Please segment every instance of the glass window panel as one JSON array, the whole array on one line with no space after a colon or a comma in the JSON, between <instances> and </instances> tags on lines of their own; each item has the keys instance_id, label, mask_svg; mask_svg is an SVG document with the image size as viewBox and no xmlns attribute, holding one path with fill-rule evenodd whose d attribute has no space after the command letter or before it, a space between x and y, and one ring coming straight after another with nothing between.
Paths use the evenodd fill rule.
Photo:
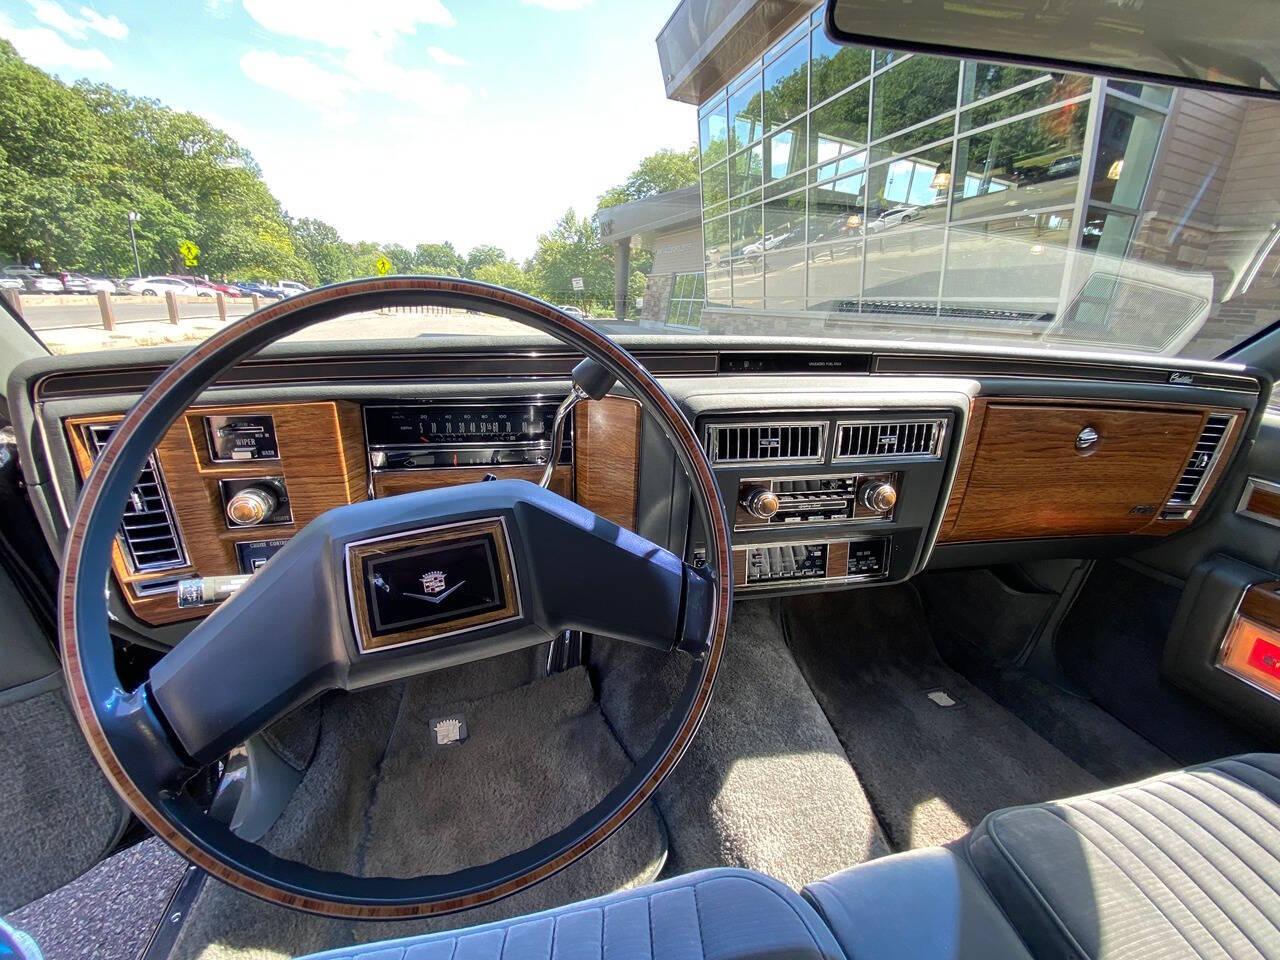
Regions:
<instances>
[{"instance_id":1,"label":"glass window panel","mask_svg":"<svg viewBox=\"0 0 1280 960\"><path fill-rule=\"evenodd\" d=\"M812 33L811 75L811 103L818 104L868 76L871 63L871 50L865 47L840 45L829 39L820 28Z\"/></svg>"},{"instance_id":2,"label":"glass window panel","mask_svg":"<svg viewBox=\"0 0 1280 960\"><path fill-rule=\"evenodd\" d=\"M760 205L762 198L762 193L759 189L750 191L731 200L729 204L729 210L732 211L738 210L750 205Z\"/></svg>"},{"instance_id":3,"label":"glass window panel","mask_svg":"<svg viewBox=\"0 0 1280 960\"><path fill-rule=\"evenodd\" d=\"M955 105L960 61L950 58L917 55L875 78L872 114L872 140L879 139L953 109Z\"/></svg>"},{"instance_id":4,"label":"glass window panel","mask_svg":"<svg viewBox=\"0 0 1280 960\"><path fill-rule=\"evenodd\" d=\"M714 109L702 117L699 122L699 138L702 168L706 168L724 159L727 155L728 127L725 102L721 101Z\"/></svg>"},{"instance_id":5,"label":"glass window panel","mask_svg":"<svg viewBox=\"0 0 1280 960\"><path fill-rule=\"evenodd\" d=\"M1053 74L1049 80L962 112L960 128L961 132L976 128L1027 112L1042 106L1088 93L1091 85L1090 78L1075 74Z\"/></svg>"},{"instance_id":6,"label":"glass window panel","mask_svg":"<svg viewBox=\"0 0 1280 960\"><path fill-rule=\"evenodd\" d=\"M864 199L862 191L849 182L842 185L847 189L836 189L839 181L813 188L808 191L807 232L808 242L815 243L861 237L862 231ZM858 179L865 180L865 175L859 174Z\"/></svg>"},{"instance_id":7,"label":"glass window panel","mask_svg":"<svg viewBox=\"0 0 1280 960\"><path fill-rule=\"evenodd\" d=\"M917 301L916 307L931 311L936 304L946 226L940 223L921 227L893 226L874 231L868 227L864 281L864 309L868 309L868 300Z\"/></svg>"},{"instance_id":8,"label":"glass window panel","mask_svg":"<svg viewBox=\"0 0 1280 960\"><path fill-rule=\"evenodd\" d=\"M721 164L702 173L701 181L702 203L705 208L712 208L726 200L728 196L727 165Z\"/></svg>"},{"instance_id":9,"label":"glass window panel","mask_svg":"<svg viewBox=\"0 0 1280 960\"><path fill-rule=\"evenodd\" d=\"M1108 80L1108 87L1141 99L1156 106L1167 107L1171 101L1173 90L1169 87L1130 81Z\"/></svg>"},{"instance_id":10,"label":"glass window panel","mask_svg":"<svg viewBox=\"0 0 1280 960\"><path fill-rule=\"evenodd\" d=\"M763 297L763 257L760 253L749 257L743 257L732 261L733 298L735 306L760 305L744 302L750 300L758 300Z\"/></svg>"},{"instance_id":11,"label":"glass window panel","mask_svg":"<svg viewBox=\"0 0 1280 960\"><path fill-rule=\"evenodd\" d=\"M945 221L946 196L951 183L951 147L949 143L913 155L873 167L868 174L866 221L868 233L880 233L896 231L911 223L941 223Z\"/></svg>"},{"instance_id":12,"label":"glass window panel","mask_svg":"<svg viewBox=\"0 0 1280 960\"><path fill-rule=\"evenodd\" d=\"M764 190L764 198L767 200L803 187L806 179L802 173L785 180L766 183Z\"/></svg>"},{"instance_id":13,"label":"glass window panel","mask_svg":"<svg viewBox=\"0 0 1280 960\"><path fill-rule=\"evenodd\" d=\"M727 264L706 270L706 303L713 305L729 305L732 299L730 270Z\"/></svg>"},{"instance_id":14,"label":"glass window panel","mask_svg":"<svg viewBox=\"0 0 1280 960\"><path fill-rule=\"evenodd\" d=\"M1056 299L1059 294L1072 227L1070 210L1052 213L1021 215L979 223L952 227L948 236L948 254L943 289L944 298L964 298L983 301L991 305L1001 304L1015 310L1019 299Z\"/></svg>"},{"instance_id":15,"label":"glass window panel","mask_svg":"<svg viewBox=\"0 0 1280 960\"><path fill-rule=\"evenodd\" d=\"M729 193L731 197L761 187L763 174L763 144L757 145L731 158L729 162Z\"/></svg>"},{"instance_id":16,"label":"glass window panel","mask_svg":"<svg viewBox=\"0 0 1280 960\"><path fill-rule=\"evenodd\" d=\"M1081 233L1081 248L1116 257L1123 257L1127 254L1130 240L1136 220L1135 216L1105 210L1095 207L1090 207L1087 212L1086 221Z\"/></svg>"},{"instance_id":17,"label":"glass window panel","mask_svg":"<svg viewBox=\"0 0 1280 960\"><path fill-rule=\"evenodd\" d=\"M871 152L871 161L876 162L894 155L910 152L920 146L951 137L954 133L954 115L934 123L925 125L893 139L884 141L873 148Z\"/></svg>"},{"instance_id":18,"label":"glass window panel","mask_svg":"<svg viewBox=\"0 0 1280 960\"><path fill-rule=\"evenodd\" d=\"M1091 199L1135 209L1140 205L1150 175L1164 120L1163 114L1108 97L1101 118L1098 146L1090 192Z\"/></svg>"},{"instance_id":19,"label":"glass window panel","mask_svg":"<svg viewBox=\"0 0 1280 960\"><path fill-rule=\"evenodd\" d=\"M765 118L768 131L772 131L801 115L808 106L808 51L806 43L801 42L793 46L777 60L765 68L763 77Z\"/></svg>"},{"instance_id":20,"label":"glass window panel","mask_svg":"<svg viewBox=\"0 0 1280 960\"><path fill-rule=\"evenodd\" d=\"M1082 160L1084 126L1087 114L1087 102L1070 105L960 139L957 145L956 169L952 184L953 219L970 218L1008 213L1011 204L1024 208L1056 206L1073 203Z\"/></svg>"},{"instance_id":21,"label":"glass window panel","mask_svg":"<svg viewBox=\"0 0 1280 960\"><path fill-rule=\"evenodd\" d=\"M831 309L833 302L852 303L855 308L860 296L862 279L863 241L855 237L846 237L806 248L808 257L807 283L809 296L817 301L814 305L824 309Z\"/></svg>"},{"instance_id":22,"label":"glass window panel","mask_svg":"<svg viewBox=\"0 0 1280 960\"><path fill-rule=\"evenodd\" d=\"M808 30L808 22L802 19L788 34L775 44L765 55L764 59L766 64L776 59L794 43L802 39ZM770 86L767 79L766 87Z\"/></svg>"},{"instance_id":23,"label":"glass window panel","mask_svg":"<svg viewBox=\"0 0 1280 960\"><path fill-rule=\"evenodd\" d=\"M708 221L704 224L704 242L705 264L709 270L727 261L729 252L729 235L728 216Z\"/></svg>"},{"instance_id":24,"label":"glass window panel","mask_svg":"<svg viewBox=\"0 0 1280 960\"><path fill-rule=\"evenodd\" d=\"M827 164L822 165L814 170L811 179L816 182L839 176L844 177L862 170L867 166L868 158L868 151L864 150L857 153L846 155L840 159Z\"/></svg>"},{"instance_id":25,"label":"glass window panel","mask_svg":"<svg viewBox=\"0 0 1280 960\"><path fill-rule=\"evenodd\" d=\"M762 114L762 97L761 76L757 73L751 80L731 95L728 100L729 134L729 152L736 151L759 139L763 131Z\"/></svg>"},{"instance_id":26,"label":"glass window panel","mask_svg":"<svg viewBox=\"0 0 1280 960\"><path fill-rule=\"evenodd\" d=\"M878 70L906 58L908 54L899 51L876 49L874 56L874 67Z\"/></svg>"},{"instance_id":27,"label":"glass window panel","mask_svg":"<svg viewBox=\"0 0 1280 960\"><path fill-rule=\"evenodd\" d=\"M867 142L868 104L868 85L861 85L812 112L809 119L809 163L818 163L833 160L842 154L863 149Z\"/></svg>"},{"instance_id":28,"label":"glass window panel","mask_svg":"<svg viewBox=\"0 0 1280 960\"><path fill-rule=\"evenodd\" d=\"M805 243L806 217L805 193L801 192L764 203L763 216L764 241L766 250L779 249L796 246Z\"/></svg>"},{"instance_id":29,"label":"glass window panel","mask_svg":"<svg viewBox=\"0 0 1280 960\"><path fill-rule=\"evenodd\" d=\"M776 298L786 298L799 299L805 296L806 285L805 272L806 250L804 246L780 246L766 251L764 255L764 272L765 294L772 304Z\"/></svg>"},{"instance_id":30,"label":"glass window panel","mask_svg":"<svg viewBox=\"0 0 1280 960\"><path fill-rule=\"evenodd\" d=\"M962 83L962 104L968 104L1048 74L1044 71L994 63L968 60L964 62L964 69Z\"/></svg>"},{"instance_id":31,"label":"glass window panel","mask_svg":"<svg viewBox=\"0 0 1280 960\"><path fill-rule=\"evenodd\" d=\"M730 251L732 258L745 255L745 248L759 243L762 238L762 212L760 206L754 206L730 214Z\"/></svg>"},{"instance_id":32,"label":"glass window panel","mask_svg":"<svg viewBox=\"0 0 1280 960\"><path fill-rule=\"evenodd\" d=\"M777 180L804 169L807 164L807 142L805 121L801 122L768 138L764 145L764 168L766 181Z\"/></svg>"}]
</instances>

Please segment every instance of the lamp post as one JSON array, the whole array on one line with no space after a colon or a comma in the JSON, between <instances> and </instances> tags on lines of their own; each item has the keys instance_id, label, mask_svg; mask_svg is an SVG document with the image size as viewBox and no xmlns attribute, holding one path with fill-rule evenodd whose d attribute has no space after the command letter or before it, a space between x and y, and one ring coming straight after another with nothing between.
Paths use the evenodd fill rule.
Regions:
<instances>
[{"instance_id":1,"label":"lamp post","mask_svg":"<svg viewBox=\"0 0 1280 960\"><path fill-rule=\"evenodd\" d=\"M127 216L129 224L129 229L132 249L135 261L136 275L141 278L140 261L138 255L134 226L135 221L140 220L140 215L135 211L129 211Z\"/></svg>"}]
</instances>

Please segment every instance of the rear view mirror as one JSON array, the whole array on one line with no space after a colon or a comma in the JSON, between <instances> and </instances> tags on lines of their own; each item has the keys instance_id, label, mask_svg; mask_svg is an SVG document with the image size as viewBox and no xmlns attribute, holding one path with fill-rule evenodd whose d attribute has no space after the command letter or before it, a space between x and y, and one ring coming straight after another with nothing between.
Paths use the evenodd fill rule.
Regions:
<instances>
[{"instance_id":1,"label":"rear view mirror","mask_svg":"<svg viewBox=\"0 0 1280 960\"><path fill-rule=\"evenodd\" d=\"M850 43L1108 74L1142 81L1206 87L1280 98L1280 4L1272 0L979 0L827 0L826 29L834 39Z\"/></svg>"}]
</instances>

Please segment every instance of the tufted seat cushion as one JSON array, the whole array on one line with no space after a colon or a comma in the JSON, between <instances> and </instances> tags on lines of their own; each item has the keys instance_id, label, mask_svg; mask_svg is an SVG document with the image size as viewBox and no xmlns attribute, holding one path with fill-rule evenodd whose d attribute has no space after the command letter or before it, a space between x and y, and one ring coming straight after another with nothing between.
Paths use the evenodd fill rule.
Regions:
<instances>
[{"instance_id":1,"label":"tufted seat cushion","mask_svg":"<svg viewBox=\"0 0 1280 960\"><path fill-rule=\"evenodd\" d=\"M1095 960L1280 957L1280 755L1251 754L1200 765L1124 787L1060 801L997 811L987 817L967 840L971 862L1037 958L1089 958Z\"/></svg>"},{"instance_id":2,"label":"tufted seat cushion","mask_svg":"<svg viewBox=\"0 0 1280 960\"><path fill-rule=\"evenodd\" d=\"M783 960L845 960L833 936L810 907L795 892L768 877L741 869L716 869L694 873L641 888L528 916L457 931L439 933L313 954L308 960L603 960Z\"/></svg>"}]
</instances>

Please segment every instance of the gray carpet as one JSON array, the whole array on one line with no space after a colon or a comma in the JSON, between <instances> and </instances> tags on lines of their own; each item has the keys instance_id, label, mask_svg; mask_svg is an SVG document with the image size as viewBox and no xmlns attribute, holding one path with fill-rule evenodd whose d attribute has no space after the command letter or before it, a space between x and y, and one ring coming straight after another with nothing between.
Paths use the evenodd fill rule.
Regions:
<instances>
[{"instance_id":1,"label":"gray carpet","mask_svg":"<svg viewBox=\"0 0 1280 960\"><path fill-rule=\"evenodd\" d=\"M905 585L787 599L785 611L790 643L799 665L844 745L896 850L946 843L963 835L987 813L1000 807L1063 797L1099 788L1099 781L943 662L934 647L916 593ZM938 706L926 694L941 690L957 702L954 706Z\"/></svg>"},{"instance_id":2,"label":"gray carpet","mask_svg":"<svg viewBox=\"0 0 1280 960\"><path fill-rule=\"evenodd\" d=\"M0 846L0 914L15 909L70 881L107 853L115 843L125 823L125 810L94 761L60 688L5 707L3 734L0 739L0 823L5 824Z\"/></svg>"},{"instance_id":3,"label":"gray carpet","mask_svg":"<svg viewBox=\"0 0 1280 960\"><path fill-rule=\"evenodd\" d=\"M489 665L450 671L372 692L330 699L319 712L314 761L294 799L263 842L272 850L326 868L376 875L436 873L491 860L519 849L565 825L600 799L629 770L630 762L602 718L584 667L509 690L509 681L524 678L525 665L508 670L499 660ZM289 912L210 881L195 902L172 955L207 960L290 956L326 948L467 925L530 912L646 882L658 873L667 851L663 826L648 806L597 850L547 881L493 905L431 921L356 924ZM466 716L468 742L452 748L431 747L428 720L459 711Z\"/></svg>"},{"instance_id":4,"label":"gray carpet","mask_svg":"<svg viewBox=\"0 0 1280 960\"><path fill-rule=\"evenodd\" d=\"M110 857L74 881L5 917L13 925L28 932L38 943L46 960L134 960L142 953L186 867L186 861L154 837Z\"/></svg>"},{"instance_id":5,"label":"gray carpet","mask_svg":"<svg viewBox=\"0 0 1280 960\"><path fill-rule=\"evenodd\" d=\"M855 772L784 642L777 603L772 601L736 602L722 665L707 717L681 763L660 790L656 800L670 833L669 875L719 865L755 868L794 887L887 852L886 843ZM594 652L602 671L601 705L629 752L636 756L648 749L687 671L687 659L617 642L597 641Z\"/></svg>"}]
</instances>

